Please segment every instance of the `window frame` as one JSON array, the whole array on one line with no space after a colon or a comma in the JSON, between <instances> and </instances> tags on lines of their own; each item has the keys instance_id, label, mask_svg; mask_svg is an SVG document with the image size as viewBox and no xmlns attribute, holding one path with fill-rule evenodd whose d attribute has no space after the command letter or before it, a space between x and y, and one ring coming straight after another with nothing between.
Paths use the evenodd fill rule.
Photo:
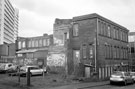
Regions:
<instances>
[{"instance_id":1,"label":"window frame","mask_svg":"<svg viewBox=\"0 0 135 89\"><path fill-rule=\"evenodd\" d=\"M87 45L85 43L82 47L82 56L85 60L87 57Z\"/></svg>"},{"instance_id":2,"label":"window frame","mask_svg":"<svg viewBox=\"0 0 135 89\"><path fill-rule=\"evenodd\" d=\"M74 23L73 26L73 37L75 37L79 36L79 24L78 23Z\"/></svg>"},{"instance_id":3,"label":"window frame","mask_svg":"<svg viewBox=\"0 0 135 89\"><path fill-rule=\"evenodd\" d=\"M107 27L107 31L108 37L111 37L111 25L108 24Z\"/></svg>"},{"instance_id":4,"label":"window frame","mask_svg":"<svg viewBox=\"0 0 135 89\"><path fill-rule=\"evenodd\" d=\"M78 62L76 63L73 64L77 64L81 62L80 54L80 50L75 50L74 48L73 53L73 58L74 62ZM79 54L78 58L77 56L77 51ZM77 59L77 60L76 61L76 59Z\"/></svg>"}]
</instances>

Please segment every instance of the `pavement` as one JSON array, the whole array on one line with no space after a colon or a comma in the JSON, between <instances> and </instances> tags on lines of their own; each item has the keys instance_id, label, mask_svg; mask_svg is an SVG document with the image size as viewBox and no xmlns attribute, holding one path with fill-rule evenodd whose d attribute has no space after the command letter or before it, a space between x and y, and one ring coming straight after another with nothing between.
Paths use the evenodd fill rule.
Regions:
<instances>
[{"instance_id":1,"label":"pavement","mask_svg":"<svg viewBox=\"0 0 135 89\"><path fill-rule=\"evenodd\" d=\"M73 84L62 86L51 88L48 89L83 89L87 88L96 87L104 86L109 84L109 81L99 81L101 82L96 82L82 83ZM43 88L42 87L42 89L43 89ZM44 87L44 89L45 89L45 88Z\"/></svg>"}]
</instances>

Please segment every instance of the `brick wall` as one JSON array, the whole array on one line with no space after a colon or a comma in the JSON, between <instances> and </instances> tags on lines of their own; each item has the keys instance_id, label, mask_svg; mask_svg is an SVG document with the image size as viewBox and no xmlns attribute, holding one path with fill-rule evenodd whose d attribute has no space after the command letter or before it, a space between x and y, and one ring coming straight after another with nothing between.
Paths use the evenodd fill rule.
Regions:
<instances>
[{"instance_id":1,"label":"brick wall","mask_svg":"<svg viewBox=\"0 0 135 89\"><path fill-rule=\"evenodd\" d=\"M94 48L93 44L94 45L95 32L96 28L96 19L94 18L95 19L90 19L78 21L74 21L75 24L78 24L79 34L79 36L75 37L73 35L73 27L71 31L70 29L70 38L68 42L68 51L67 49L68 68L69 74L79 74L75 76L84 76L84 67L85 69L84 65L87 64L89 65L91 61L93 65L94 63L93 64L94 60L94 51L93 52L93 58L90 58L89 51L89 45L92 45L93 46L93 50ZM80 50L80 63L78 64L77 65L79 65L76 69L76 66L75 64L74 66L73 52L75 50ZM84 58L83 59L82 50L83 45L86 45L87 49L86 48L86 52L87 50L86 55L88 57Z\"/></svg>"}]
</instances>

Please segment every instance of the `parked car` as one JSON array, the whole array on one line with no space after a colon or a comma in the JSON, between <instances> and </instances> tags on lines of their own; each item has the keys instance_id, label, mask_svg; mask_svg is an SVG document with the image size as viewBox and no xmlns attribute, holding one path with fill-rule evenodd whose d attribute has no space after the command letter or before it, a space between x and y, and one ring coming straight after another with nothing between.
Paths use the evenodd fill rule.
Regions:
<instances>
[{"instance_id":1,"label":"parked car","mask_svg":"<svg viewBox=\"0 0 135 89\"><path fill-rule=\"evenodd\" d=\"M116 71L111 75L110 80L110 84L116 83L120 83L120 82L124 84L125 85L127 85L129 83L134 83L134 81L132 77L129 72L126 72Z\"/></svg>"},{"instance_id":2,"label":"parked car","mask_svg":"<svg viewBox=\"0 0 135 89\"><path fill-rule=\"evenodd\" d=\"M26 76L27 72L28 72L28 68L30 68L30 73L31 77L33 75L39 75L40 73L40 75L44 73L46 73L46 66L43 70L43 68L39 68L38 66L24 66L20 68L20 75L22 76Z\"/></svg>"},{"instance_id":3,"label":"parked car","mask_svg":"<svg viewBox=\"0 0 135 89\"><path fill-rule=\"evenodd\" d=\"M9 69L5 72L8 73L16 73L17 72L19 67L17 66L19 65L13 65L12 68Z\"/></svg>"},{"instance_id":4,"label":"parked car","mask_svg":"<svg viewBox=\"0 0 135 89\"><path fill-rule=\"evenodd\" d=\"M12 63L4 63L0 64L0 73L5 73L9 71L10 70L15 70L16 68L16 66Z\"/></svg>"},{"instance_id":5,"label":"parked car","mask_svg":"<svg viewBox=\"0 0 135 89\"><path fill-rule=\"evenodd\" d=\"M130 74L134 80L135 83L135 72L130 72Z\"/></svg>"}]
</instances>

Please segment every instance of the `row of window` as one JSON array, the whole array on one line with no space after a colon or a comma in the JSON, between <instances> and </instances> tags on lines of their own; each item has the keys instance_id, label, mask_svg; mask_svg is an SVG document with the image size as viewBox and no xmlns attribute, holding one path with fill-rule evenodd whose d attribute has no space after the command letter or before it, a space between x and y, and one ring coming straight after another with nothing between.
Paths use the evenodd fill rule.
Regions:
<instances>
[{"instance_id":1,"label":"row of window","mask_svg":"<svg viewBox=\"0 0 135 89\"><path fill-rule=\"evenodd\" d=\"M109 24L102 21L98 21L99 34L105 36L115 39L123 41L128 42L128 32L126 32L119 28L115 26L113 26ZM73 27L73 36L78 36L79 34L78 24L74 24Z\"/></svg>"},{"instance_id":2,"label":"row of window","mask_svg":"<svg viewBox=\"0 0 135 89\"><path fill-rule=\"evenodd\" d=\"M14 25L11 24L7 18L4 18L5 23L8 24L8 28L9 26L13 28L11 29L14 29Z\"/></svg>"},{"instance_id":3,"label":"row of window","mask_svg":"<svg viewBox=\"0 0 135 89\"><path fill-rule=\"evenodd\" d=\"M10 20L10 21L14 26L14 21L13 17L11 17L9 13L5 10L6 13L4 13L4 16Z\"/></svg>"},{"instance_id":4,"label":"row of window","mask_svg":"<svg viewBox=\"0 0 135 89\"><path fill-rule=\"evenodd\" d=\"M39 40L32 40L28 41L28 47L38 47L49 46L50 44L50 40L48 39L39 39L41 40L37 39ZM18 49L25 48L27 44L25 40L23 41L19 41L18 44Z\"/></svg>"},{"instance_id":5,"label":"row of window","mask_svg":"<svg viewBox=\"0 0 135 89\"><path fill-rule=\"evenodd\" d=\"M12 31L10 27L5 23L4 24L4 31L9 32L7 33L13 36L14 36L13 32L15 31Z\"/></svg>"},{"instance_id":6,"label":"row of window","mask_svg":"<svg viewBox=\"0 0 135 89\"><path fill-rule=\"evenodd\" d=\"M127 42L128 42L128 32L126 32L119 28L111 25L103 21L98 21L99 33L101 35L109 37L114 39L121 40Z\"/></svg>"},{"instance_id":7,"label":"row of window","mask_svg":"<svg viewBox=\"0 0 135 89\"><path fill-rule=\"evenodd\" d=\"M80 63L80 50L73 50L73 54L74 64L77 65L75 64ZM82 55L85 60L87 57L87 46L83 46L82 49ZM90 44L89 49L89 58L93 58L93 48Z\"/></svg>"},{"instance_id":8,"label":"row of window","mask_svg":"<svg viewBox=\"0 0 135 89\"><path fill-rule=\"evenodd\" d=\"M5 0L6 5L8 6L12 13L14 13L14 9L10 2L8 1L10 0Z\"/></svg>"},{"instance_id":9,"label":"row of window","mask_svg":"<svg viewBox=\"0 0 135 89\"><path fill-rule=\"evenodd\" d=\"M4 32L4 36L9 39L12 40L14 39L13 36L12 36L6 32Z\"/></svg>"},{"instance_id":10,"label":"row of window","mask_svg":"<svg viewBox=\"0 0 135 89\"><path fill-rule=\"evenodd\" d=\"M88 50L87 46L84 45L82 48L82 54L83 58L87 58L87 48ZM89 58L93 58L94 54L93 56L93 46L91 45L89 45Z\"/></svg>"},{"instance_id":11,"label":"row of window","mask_svg":"<svg viewBox=\"0 0 135 89\"><path fill-rule=\"evenodd\" d=\"M7 5L4 5L6 9L5 11L7 10L7 12L9 12L8 15L10 15L10 17L14 18L14 12L11 11L11 9L9 9L9 7ZM9 13L10 13L10 14Z\"/></svg>"},{"instance_id":12,"label":"row of window","mask_svg":"<svg viewBox=\"0 0 135 89\"><path fill-rule=\"evenodd\" d=\"M7 43L13 43L13 40L10 39L4 36L4 41Z\"/></svg>"},{"instance_id":13,"label":"row of window","mask_svg":"<svg viewBox=\"0 0 135 89\"><path fill-rule=\"evenodd\" d=\"M41 39L39 40L30 40L28 43L28 47L36 47L49 46L50 44L50 40L48 39Z\"/></svg>"},{"instance_id":14,"label":"row of window","mask_svg":"<svg viewBox=\"0 0 135 89\"><path fill-rule=\"evenodd\" d=\"M114 59L112 58L117 59L128 59L128 48L121 47L117 46L114 46L114 47L110 45L105 45L105 50L102 51L104 51L104 55L106 59ZM87 48L88 50L87 46L83 46L82 50L82 54L83 58L87 58ZM89 49L89 58L93 58L94 54L93 52L93 48L90 44Z\"/></svg>"},{"instance_id":15,"label":"row of window","mask_svg":"<svg viewBox=\"0 0 135 89\"><path fill-rule=\"evenodd\" d=\"M121 47L117 46L105 45L105 53L104 51L105 54L104 55L106 59L110 59L109 58L111 59L113 58L120 59L128 59L128 48Z\"/></svg>"}]
</instances>

